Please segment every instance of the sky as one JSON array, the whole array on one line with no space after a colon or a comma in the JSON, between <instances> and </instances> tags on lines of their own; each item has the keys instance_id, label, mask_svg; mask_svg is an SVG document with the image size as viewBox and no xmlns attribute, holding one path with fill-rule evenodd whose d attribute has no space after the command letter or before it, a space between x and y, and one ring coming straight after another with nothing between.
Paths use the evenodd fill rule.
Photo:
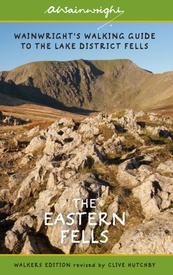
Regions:
<instances>
[{"instance_id":1,"label":"sky","mask_svg":"<svg viewBox=\"0 0 173 275\"><path fill-rule=\"evenodd\" d=\"M105 25L99 22L97 23L58 23L42 22L36 23L2 23L0 25L0 71L10 70L23 64L35 61L47 61L45 60L62 61L84 59L90 60L125 59L130 59L138 66L154 73L161 73L169 71L173 71L173 22L168 23L164 22L147 23L135 22L131 23L121 22L112 22ZM15 38L15 34L30 34L33 33L40 34L49 33L51 38L43 39L19 39ZM95 37L85 40L85 34L91 34ZM100 43L104 43L103 46L107 49L100 49ZM53 38L51 34L57 34L58 38ZM113 34L119 37L111 39ZM70 43L67 47L71 48L63 49L69 42ZM147 35L148 39L142 37L142 35ZM87 49L87 46L94 47L91 49ZM64 34L67 38L62 38ZM43 46L41 50L41 42ZM62 48L59 50L60 44ZM26 48L26 43L28 48Z\"/></svg>"}]
</instances>

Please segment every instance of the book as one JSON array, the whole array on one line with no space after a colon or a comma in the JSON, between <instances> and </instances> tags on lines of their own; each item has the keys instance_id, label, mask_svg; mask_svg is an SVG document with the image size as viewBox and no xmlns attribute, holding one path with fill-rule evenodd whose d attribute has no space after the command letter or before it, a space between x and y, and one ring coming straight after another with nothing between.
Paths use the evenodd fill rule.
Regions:
<instances>
[{"instance_id":1,"label":"book","mask_svg":"<svg viewBox=\"0 0 173 275\"><path fill-rule=\"evenodd\" d=\"M37 273L63 271L65 275L71 272L109 272L145 274L150 270L155 274L171 267L173 249L172 240L172 212L173 206L172 169L173 165L172 152L173 131L172 126L172 89L173 85L172 52L172 19L170 1L166 1L164 9L160 2L156 8L148 0L138 6L135 1L114 3L111 1L95 3L90 1L38 1L33 4L27 2L24 8L22 0L9 3L4 3L0 14L1 18L0 45L1 58L0 75L0 213L0 259L3 270L18 274L31 271Z\"/></svg>"}]
</instances>

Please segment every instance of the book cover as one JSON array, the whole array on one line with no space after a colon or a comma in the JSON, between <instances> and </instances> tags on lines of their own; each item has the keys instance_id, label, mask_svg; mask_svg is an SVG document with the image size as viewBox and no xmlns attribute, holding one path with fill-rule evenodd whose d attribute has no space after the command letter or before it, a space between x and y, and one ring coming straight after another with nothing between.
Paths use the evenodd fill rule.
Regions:
<instances>
[{"instance_id":1,"label":"book cover","mask_svg":"<svg viewBox=\"0 0 173 275\"><path fill-rule=\"evenodd\" d=\"M3 272L9 271L15 274L31 273L36 274L50 272L54 274L61 271L65 274L82 272L101 273L137 274L156 273L172 268L173 238L173 147L172 143L173 137L173 97L172 93L173 83L172 50L173 40L171 36L173 28L170 0L156 5L147 1L138 4L133 1L97 1L31 1L27 3L18 0L3 3L0 13L0 176L0 262Z\"/></svg>"}]
</instances>

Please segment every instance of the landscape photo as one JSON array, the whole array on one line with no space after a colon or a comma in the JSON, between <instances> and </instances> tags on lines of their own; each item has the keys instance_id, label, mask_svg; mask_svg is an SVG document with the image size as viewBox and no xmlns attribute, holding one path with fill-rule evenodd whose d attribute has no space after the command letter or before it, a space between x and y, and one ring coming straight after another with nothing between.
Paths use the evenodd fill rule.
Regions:
<instances>
[{"instance_id":1,"label":"landscape photo","mask_svg":"<svg viewBox=\"0 0 173 275\"><path fill-rule=\"evenodd\" d=\"M112 23L105 26L98 23L87 24L39 23L1 23L1 40L0 49L2 62L0 68L0 254L57 254L162 255L173 254L173 249L173 64L171 32L173 28L172 23Z\"/></svg>"}]
</instances>

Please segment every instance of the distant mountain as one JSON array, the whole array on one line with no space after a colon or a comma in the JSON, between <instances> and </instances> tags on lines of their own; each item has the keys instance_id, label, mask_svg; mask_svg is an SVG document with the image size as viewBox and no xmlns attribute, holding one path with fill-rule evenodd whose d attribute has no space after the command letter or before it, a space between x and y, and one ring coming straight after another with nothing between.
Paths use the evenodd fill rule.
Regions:
<instances>
[{"instance_id":1,"label":"distant mountain","mask_svg":"<svg viewBox=\"0 0 173 275\"><path fill-rule=\"evenodd\" d=\"M30 101L62 109L68 107L74 107L83 109L105 111L112 111L117 108L132 108L135 110L150 110L154 108L166 108L173 104L173 72L169 72L161 74L154 74L137 66L130 60L125 59L123 60L113 60L91 61L82 60L63 62L52 61L34 62L20 66L10 71L0 73L0 93L5 95Z\"/></svg>"}]
</instances>

